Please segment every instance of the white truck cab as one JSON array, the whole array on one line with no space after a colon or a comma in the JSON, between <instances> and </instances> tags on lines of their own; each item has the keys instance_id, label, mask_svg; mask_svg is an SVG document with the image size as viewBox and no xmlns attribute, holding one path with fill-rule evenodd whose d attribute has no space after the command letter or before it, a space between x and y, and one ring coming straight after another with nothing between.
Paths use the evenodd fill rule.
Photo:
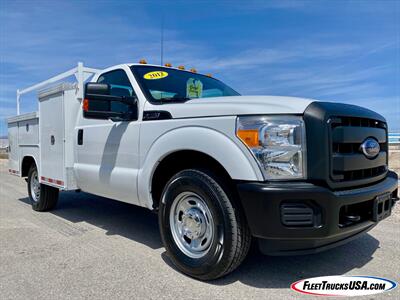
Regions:
<instances>
[{"instance_id":1,"label":"white truck cab","mask_svg":"<svg viewBox=\"0 0 400 300\"><path fill-rule=\"evenodd\" d=\"M34 210L43 211L55 208L60 190L78 190L145 207L158 213L162 240L169 256L179 270L198 279L207 280L218 278L234 270L247 255L252 239L257 241L262 253L276 255L302 254L321 251L345 243L369 230L390 214L397 197L397 174L388 170L388 142L386 120L377 113L357 106L290 97L270 96L242 96L225 84L211 76L168 66L141 64L122 64L103 70L83 67L81 62L78 67L17 93L18 113L21 94L40 88L38 95L39 111L8 119L10 147L9 172L27 178L29 194ZM78 83L62 83L48 88L48 85L75 74Z\"/></svg>"}]
</instances>

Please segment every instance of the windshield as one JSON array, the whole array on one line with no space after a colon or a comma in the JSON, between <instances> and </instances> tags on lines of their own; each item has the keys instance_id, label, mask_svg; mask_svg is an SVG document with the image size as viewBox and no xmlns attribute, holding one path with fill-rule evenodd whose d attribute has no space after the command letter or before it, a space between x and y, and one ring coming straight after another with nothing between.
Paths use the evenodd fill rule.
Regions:
<instances>
[{"instance_id":1,"label":"windshield","mask_svg":"<svg viewBox=\"0 0 400 300\"><path fill-rule=\"evenodd\" d=\"M151 66L135 66L130 67L143 91L150 101L160 103L185 101L191 99L212 97L233 96L238 96L239 94L231 88L220 81L204 75L170 68Z\"/></svg>"}]
</instances>

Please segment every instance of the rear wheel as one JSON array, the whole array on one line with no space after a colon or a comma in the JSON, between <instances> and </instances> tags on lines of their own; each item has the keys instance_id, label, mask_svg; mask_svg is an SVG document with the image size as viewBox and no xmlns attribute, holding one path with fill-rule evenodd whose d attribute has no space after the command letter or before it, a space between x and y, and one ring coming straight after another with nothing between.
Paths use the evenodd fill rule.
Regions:
<instances>
[{"instance_id":1,"label":"rear wheel","mask_svg":"<svg viewBox=\"0 0 400 300\"><path fill-rule=\"evenodd\" d=\"M39 183L39 177L37 168L34 164L30 169L28 175L28 182L27 180L28 188L28 192L31 203L33 209L37 211L47 211L52 209L56 206L58 199L59 189L46 185Z\"/></svg>"},{"instance_id":2,"label":"rear wheel","mask_svg":"<svg viewBox=\"0 0 400 300\"><path fill-rule=\"evenodd\" d=\"M235 204L233 197L224 186L221 179L207 171L190 169L179 172L168 182L164 190L159 211L159 222L162 239L167 252L172 261L179 270L188 275L203 280L211 280L225 275L237 268L246 256L251 242L251 236L242 212Z\"/></svg>"}]
</instances>

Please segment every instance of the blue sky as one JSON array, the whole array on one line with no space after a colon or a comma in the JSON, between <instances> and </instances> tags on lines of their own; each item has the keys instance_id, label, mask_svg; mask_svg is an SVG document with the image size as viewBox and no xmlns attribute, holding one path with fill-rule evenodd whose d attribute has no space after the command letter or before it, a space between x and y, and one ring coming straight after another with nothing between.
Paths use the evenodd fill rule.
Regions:
<instances>
[{"instance_id":1,"label":"blue sky","mask_svg":"<svg viewBox=\"0 0 400 300\"><path fill-rule=\"evenodd\" d=\"M101 68L125 62L136 62L141 58L146 58L149 63L160 63L160 33L161 21L164 15L165 39L164 62L170 62L174 65L184 64L188 67L196 67L200 72L209 73L226 82L243 94L297 96L362 105L386 116L391 131L400 131L400 1L223 1L22 1L0 0L0 135L6 134L5 117L15 115L15 89L23 88L74 67L79 60L91 67ZM22 99L22 112L28 112L37 108L32 94Z\"/></svg>"}]
</instances>

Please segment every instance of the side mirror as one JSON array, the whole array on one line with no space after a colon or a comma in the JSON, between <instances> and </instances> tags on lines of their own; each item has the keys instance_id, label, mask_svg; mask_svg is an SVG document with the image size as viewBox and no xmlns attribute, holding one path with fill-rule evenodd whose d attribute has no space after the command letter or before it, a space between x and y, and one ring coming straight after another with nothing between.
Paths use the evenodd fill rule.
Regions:
<instances>
[{"instance_id":1,"label":"side mirror","mask_svg":"<svg viewBox=\"0 0 400 300\"><path fill-rule=\"evenodd\" d=\"M86 99L86 95L110 95L110 86L109 84L99 83L86 83L85 88L85 97Z\"/></svg>"},{"instance_id":2,"label":"side mirror","mask_svg":"<svg viewBox=\"0 0 400 300\"><path fill-rule=\"evenodd\" d=\"M85 88L84 98L82 107L83 109L84 117L89 118L106 119L110 119L114 121L122 121L137 120L137 98L130 96L120 96L110 95L110 91L111 89L109 84L101 83L86 83ZM112 110L111 102L117 102L122 103L130 107L129 111L117 112Z\"/></svg>"}]
</instances>

